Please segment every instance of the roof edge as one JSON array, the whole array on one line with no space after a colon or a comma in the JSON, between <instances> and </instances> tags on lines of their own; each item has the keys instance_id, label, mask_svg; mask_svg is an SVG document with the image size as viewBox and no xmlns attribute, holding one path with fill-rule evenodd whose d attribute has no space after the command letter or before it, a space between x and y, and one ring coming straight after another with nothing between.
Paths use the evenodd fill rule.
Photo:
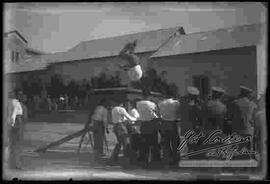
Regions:
<instances>
[{"instance_id":1,"label":"roof edge","mask_svg":"<svg viewBox=\"0 0 270 184\"><path fill-rule=\"evenodd\" d=\"M4 33L4 36L8 36L10 34L15 33L26 43L28 43L26 39L18 32L20 31L14 30L12 31L11 31Z\"/></svg>"},{"instance_id":2,"label":"roof edge","mask_svg":"<svg viewBox=\"0 0 270 184\"><path fill-rule=\"evenodd\" d=\"M153 29L148 31L137 32L128 34L124 34L120 35L112 36L100 38L87 40L83 41L80 41L79 44L78 44L74 47L72 48L74 48L81 43L92 41L97 41L105 39L118 38L116 37L127 36L138 34L146 33L150 32L154 32L163 30L174 29L172 28L177 29L177 28L183 30L185 34L185 32L183 26L173 26L175 27L170 27L157 29Z\"/></svg>"}]
</instances>

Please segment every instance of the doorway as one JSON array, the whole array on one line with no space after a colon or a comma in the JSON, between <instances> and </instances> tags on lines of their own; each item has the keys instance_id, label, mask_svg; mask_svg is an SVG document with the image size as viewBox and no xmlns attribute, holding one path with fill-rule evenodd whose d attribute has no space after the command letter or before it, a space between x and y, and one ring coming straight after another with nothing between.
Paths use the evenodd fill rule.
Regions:
<instances>
[{"instance_id":1,"label":"doorway","mask_svg":"<svg viewBox=\"0 0 270 184\"><path fill-rule=\"evenodd\" d=\"M209 78L207 76L203 75L196 75L194 76L193 77L193 85L198 88L200 92L200 96L203 100L207 100L209 94L210 86Z\"/></svg>"}]
</instances>

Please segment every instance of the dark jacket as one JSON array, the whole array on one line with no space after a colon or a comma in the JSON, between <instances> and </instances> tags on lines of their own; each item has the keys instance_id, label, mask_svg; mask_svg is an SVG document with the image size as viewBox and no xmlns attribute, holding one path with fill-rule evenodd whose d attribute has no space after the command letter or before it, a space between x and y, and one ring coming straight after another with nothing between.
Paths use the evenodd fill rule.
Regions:
<instances>
[{"instance_id":1,"label":"dark jacket","mask_svg":"<svg viewBox=\"0 0 270 184\"><path fill-rule=\"evenodd\" d=\"M204 113L203 113L205 118L204 119L204 129L206 130L210 130L210 131L218 129L223 129L223 125L225 114L226 116L227 109L225 105L219 100L209 100L204 107Z\"/></svg>"},{"instance_id":2,"label":"dark jacket","mask_svg":"<svg viewBox=\"0 0 270 184\"><path fill-rule=\"evenodd\" d=\"M233 132L245 134L253 134L254 120L254 114L256 110L257 106L254 102L250 101L247 97L243 97L234 101L234 102L232 106L232 128Z\"/></svg>"}]
</instances>

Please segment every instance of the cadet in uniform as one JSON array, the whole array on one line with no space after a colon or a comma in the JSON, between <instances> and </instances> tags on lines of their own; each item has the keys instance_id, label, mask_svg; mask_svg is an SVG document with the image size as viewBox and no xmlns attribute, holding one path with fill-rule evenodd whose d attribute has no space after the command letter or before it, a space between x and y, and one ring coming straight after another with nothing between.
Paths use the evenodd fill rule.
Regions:
<instances>
[{"instance_id":1,"label":"cadet in uniform","mask_svg":"<svg viewBox=\"0 0 270 184\"><path fill-rule=\"evenodd\" d=\"M224 127L223 125L224 119L227 112L227 110L226 106L222 103L221 99L225 93L225 90L219 87L212 87L212 99L207 102L204 111L205 119L203 127L206 132L210 133L216 130L222 130L222 132Z\"/></svg>"},{"instance_id":2,"label":"cadet in uniform","mask_svg":"<svg viewBox=\"0 0 270 184\"><path fill-rule=\"evenodd\" d=\"M177 123L179 118L179 114L177 113L179 109L180 105L179 101L173 98L174 95L167 94L166 96L167 98L159 102L158 106L159 108L159 112L161 120L161 126L160 128L161 134L163 141L162 140L163 145L162 145L164 152L164 159L166 163L166 164L173 165L178 165L179 157L178 151L177 149L180 143L180 134Z\"/></svg>"},{"instance_id":3,"label":"cadet in uniform","mask_svg":"<svg viewBox=\"0 0 270 184\"><path fill-rule=\"evenodd\" d=\"M10 99L8 103L8 115L9 135L9 153L10 151L9 160L9 165L10 169L22 169L22 155L21 157L22 151L22 144L23 144L22 140L23 133L22 135L24 124L23 109L22 105L19 100L22 100L22 91L18 91L10 93Z\"/></svg>"},{"instance_id":4,"label":"cadet in uniform","mask_svg":"<svg viewBox=\"0 0 270 184\"><path fill-rule=\"evenodd\" d=\"M159 124L157 110L157 105L149 99L150 95L150 91L148 89L144 89L143 92L143 100L137 102L137 109L140 115L139 121L140 120L141 122L140 133L141 131L141 145L139 153L139 162L144 164L144 166L148 166L149 162L149 156L151 156L152 160L150 161L156 162L160 161L160 151L158 142L158 138Z\"/></svg>"},{"instance_id":5,"label":"cadet in uniform","mask_svg":"<svg viewBox=\"0 0 270 184\"><path fill-rule=\"evenodd\" d=\"M116 161L118 160L118 156L120 152L122 145L124 150L124 155L127 157L129 157L130 153L130 141L128 136L128 132L126 128L126 123L130 123L135 121L137 119L132 117L131 117L123 106L124 105L120 103L119 105L113 107L112 112L112 121L114 125L113 129L117 139L117 143L114 149L111 157L111 161Z\"/></svg>"},{"instance_id":6,"label":"cadet in uniform","mask_svg":"<svg viewBox=\"0 0 270 184\"><path fill-rule=\"evenodd\" d=\"M97 107L96 107L92 116L93 130L94 148L95 158L98 159L104 154L103 146L104 142L105 128L107 128L108 124L108 120L107 117L108 117L107 102L105 99L102 99L99 103Z\"/></svg>"},{"instance_id":7,"label":"cadet in uniform","mask_svg":"<svg viewBox=\"0 0 270 184\"><path fill-rule=\"evenodd\" d=\"M199 91L196 87L190 86L188 87L187 88L188 96L186 100L180 105L180 114L182 122L181 131L181 136L183 136L190 130L195 130L198 126L198 122L200 119L200 107L199 100L198 100L200 92Z\"/></svg>"},{"instance_id":8,"label":"cadet in uniform","mask_svg":"<svg viewBox=\"0 0 270 184\"><path fill-rule=\"evenodd\" d=\"M234 132L242 136L243 137L252 136L253 138L254 128L254 117L257 106L255 103L250 100L250 95L251 95L253 91L249 88L245 86L241 85L240 88L240 94L238 99L233 102L232 117L232 132ZM251 147L252 143L252 139L251 137L251 142L243 143L239 145L239 150L241 150L241 148L245 147L249 150L253 148ZM250 158L250 155L241 155L234 158L239 159L245 159Z\"/></svg>"},{"instance_id":9,"label":"cadet in uniform","mask_svg":"<svg viewBox=\"0 0 270 184\"><path fill-rule=\"evenodd\" d=\"M188 96L186 100L182 103L181 103L180 107L181 125L181 136L182 136L186 137L189 131L193 131L197 134L199 133L201 124L202 123L201 104L199 98L200 91L199 93L199 91L196 87L190 86L188 87L187 88ZM194 151L199 148L198 144L193 143L186 146L189 151ZM197 157L196 155L191 158Z\"/></svg>"}]
</instances>

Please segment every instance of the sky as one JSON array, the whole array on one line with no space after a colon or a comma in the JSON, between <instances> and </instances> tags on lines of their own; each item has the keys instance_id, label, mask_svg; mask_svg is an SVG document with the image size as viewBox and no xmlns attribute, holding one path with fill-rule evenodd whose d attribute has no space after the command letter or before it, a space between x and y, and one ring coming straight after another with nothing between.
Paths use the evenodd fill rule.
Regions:
<instances>
[{"instance_id":1,"label":"sky","mask_svg":"<svg viewBox=\"0 0 270 184\"><path fill-rule=\"evenodd\" d=\"M206 31L226 27L230 27L238 25L250 24L262 22L266 22L266 8L261 3L247 2L229 2L195 3L197 2L187 3L169 2L145 3L135 2L131 3L119 2L105 3L5 3L4 14L4 32L16 29L25 37L28 42L28 46L42 51L51 53L58 52L64 52L74 47L82 41L115 36L158 29L171 27L182 26L187 33Z\"/></svg>"}]
</instances>

